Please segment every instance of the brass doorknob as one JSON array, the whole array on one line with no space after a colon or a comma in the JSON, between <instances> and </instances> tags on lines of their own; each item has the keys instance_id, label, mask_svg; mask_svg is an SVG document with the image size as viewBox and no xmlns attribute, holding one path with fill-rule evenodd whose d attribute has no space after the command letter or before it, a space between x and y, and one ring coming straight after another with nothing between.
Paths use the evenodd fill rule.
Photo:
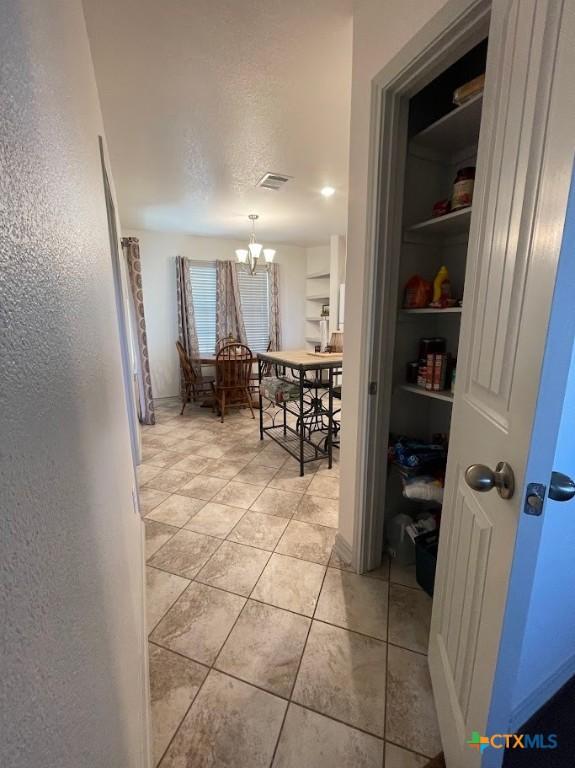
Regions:
<instances>
[{"instance_id":1,"label":"brass doorknob","mask_svg":"<svg viewBox=\"0 0 575 768\"><path fill-rule=\"evenodd\" d=\"M499 462L496 467L495 471L485 465L477 464L470 465L465 472L465 479L468 485L474 490L480 492L485 492L490 490L495 487L500 496L505 499L509 499L513 496L514 490L514 475L510 465L505 462Z\"/></svg>"}]
</instances>

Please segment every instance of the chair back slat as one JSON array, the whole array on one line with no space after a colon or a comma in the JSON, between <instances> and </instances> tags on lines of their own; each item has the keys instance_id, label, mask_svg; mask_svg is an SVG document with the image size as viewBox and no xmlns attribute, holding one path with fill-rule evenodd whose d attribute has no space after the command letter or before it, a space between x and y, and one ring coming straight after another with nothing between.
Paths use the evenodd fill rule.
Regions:
<instances>
[{"instance_id":1,"label":"chair back slat","mask_svg":"<svg viewBox=\"0 0 575 768\"><path fill-rule=\"evenodd\" d=\"M176 340L176 345L179 357L180 363L186 382L191 383L196 383L197 377L190 360L181 342Z\"/></svg>"},{"instance_id":2,"label":"chair back slat","mask_svg":"<svg viewBox=\"0 0 575 768\"><path fill-rule=\"evenodd\" d=\"M216 356L216 387L222 389L244 389L249 387L252 361L252 353L248 346L238 343L233 343L222 347L218 352Z\"/></svg>"}]
</instances>

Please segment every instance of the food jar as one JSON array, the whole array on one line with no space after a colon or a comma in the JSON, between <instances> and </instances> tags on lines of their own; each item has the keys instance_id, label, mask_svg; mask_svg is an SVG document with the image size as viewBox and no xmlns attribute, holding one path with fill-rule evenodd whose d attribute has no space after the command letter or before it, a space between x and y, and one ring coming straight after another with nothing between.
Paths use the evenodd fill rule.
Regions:
<instances>
[{"instance_id":1,"label":"food jar","mask_svg":"<svg viewBox=\"0 0 575 768\"><path fill-rule=\"evenodd\" d=\"M475 167L469 166L459 170L454 182L451 206L452 211L470 206L472 202L475 173Z\"/></svg>"}]
</instances>

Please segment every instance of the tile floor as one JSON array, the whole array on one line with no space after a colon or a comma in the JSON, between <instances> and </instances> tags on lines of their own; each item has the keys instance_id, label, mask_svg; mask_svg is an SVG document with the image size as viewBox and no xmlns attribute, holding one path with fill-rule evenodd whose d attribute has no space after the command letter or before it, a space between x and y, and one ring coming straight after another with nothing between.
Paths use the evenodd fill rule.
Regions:
<instances>
[{"instance_id":1,"label":"tile floor","mask_svg":"<svg viewBox=\"0 0 575 768\"><path fill-rule=\"evenodd\" d=\"M357 576L333 552L337 521L339 485L337 460L332 470L312 464L301 479L296 462L270 440L259 441L258 423L242 412L227 416L223 425L207 410L189 406L180 418L178 402L162 400L157 406L157 425L143 428L143 464L139 467L140 499L146 527L147 589L154 760L160 768L320 768L417 768L441 750L425 656L432 600L415 584L413 570L387 564L368 576Z\"/></svg>"}]
</instances>

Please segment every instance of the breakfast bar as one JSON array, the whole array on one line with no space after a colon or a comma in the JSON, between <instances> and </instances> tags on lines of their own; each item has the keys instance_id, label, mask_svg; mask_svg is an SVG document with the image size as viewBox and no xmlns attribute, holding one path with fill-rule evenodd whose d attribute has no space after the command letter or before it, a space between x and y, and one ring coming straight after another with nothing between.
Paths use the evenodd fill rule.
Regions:
<instances>
[{"instance_id":1,"label":"breakfast bar","mask_svg":"<svg viewBox=\"0 0 575 768\"><path fill-rule=\"evenodd\" d=\"M304 464L324 459L331 470L333 448L339 446L341 388L338 384L342 373L343 359L342 353L319 353L296 350L258 353L260 439L267 435L298 461L300 469L300 476L304 476Z\"/></svg>"}]
</instances>

